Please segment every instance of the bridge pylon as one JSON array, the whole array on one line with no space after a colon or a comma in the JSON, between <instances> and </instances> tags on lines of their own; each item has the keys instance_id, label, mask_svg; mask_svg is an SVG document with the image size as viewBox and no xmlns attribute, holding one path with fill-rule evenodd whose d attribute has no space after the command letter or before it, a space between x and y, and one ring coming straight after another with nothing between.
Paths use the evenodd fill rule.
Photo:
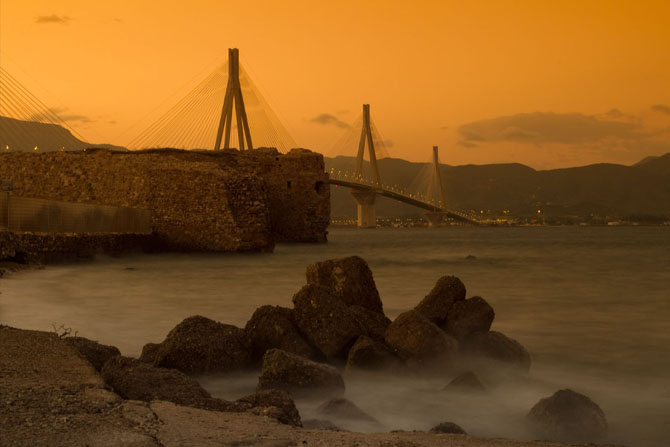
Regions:
<instances>
[{"instance_id":1,"label":"bridge pylon","mask_svg":"<svg viewBox=\"0 0 670 447\"><path fill-rule=\"evenodd\" d=\"M363 166L366 142L367 143L372 175L372 179L375 185L381 185L381 181L377 162L371 125L370 112L370 104L363 104L363 122L357 157L357 162L355 174L361 180L363 176ZM360 228L376 228L376 212L375 208L376 192L372 191L359 191L355 190L351 193L357 203L357 215L358 219L357 226Z\"/></svg>"},{"instance_id":2,"label":"bridge pylon","mask_svg":"<svg viewBox=\"0 0 670 447\"><path fill-rule=\"evenodd\" d=\"M222 139L226 150L230 148L230 144L233 114L233 106L235 111L238 135L239 150L245 150L245 139L246 141L246 149L253 149L252 141L239 78L239 51L236 47L229 49L229 74L225 97L218 129L214 150L217 151L221 149Z\"/></svg>"},{"instance_id":3,"label":"bridge pylon","mask_svg":"<svg viewBox=\"0 0 670 447\"><path fill-rule=\"evenodd\" d=\"M433 146L433 167L434 171L433 178L434 186L437 190L435 196L438 202L437 210L433 211L427 211L425 215L431 227L438 226L442 223L446 215L447 206L446 201L446 191L442 179L438 154L438 146Z\"/></svg>"}]
</instances>

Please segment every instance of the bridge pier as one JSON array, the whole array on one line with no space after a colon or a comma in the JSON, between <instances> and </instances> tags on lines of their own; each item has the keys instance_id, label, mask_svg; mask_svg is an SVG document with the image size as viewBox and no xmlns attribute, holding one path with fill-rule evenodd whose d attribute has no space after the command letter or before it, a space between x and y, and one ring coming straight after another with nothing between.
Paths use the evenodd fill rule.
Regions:
<instances>
[{"instance_id":1,"label":"bridge pier","mask_svg":"<svg viewBox=\"0 0 670 447\"><path fill-rule=\"evenodd\" d=\"M376 228L376 213L375 208L376 192L372 191L352 191L352 195L357 203L357 211L358 221L357 226L360 228Z\"/></svg>"},{"instance_id":2,"label":"bridge pier","mask_svg":"<svg viewBox=\"0 0 670 447\"><path fill-rule=\"evenodd\" d=\"M429 223L430 228L431 227L436 227L440 225L443 221L445 216L444 213L440 212L426 212L425 215Z\"/></svg>"}]
</instances>

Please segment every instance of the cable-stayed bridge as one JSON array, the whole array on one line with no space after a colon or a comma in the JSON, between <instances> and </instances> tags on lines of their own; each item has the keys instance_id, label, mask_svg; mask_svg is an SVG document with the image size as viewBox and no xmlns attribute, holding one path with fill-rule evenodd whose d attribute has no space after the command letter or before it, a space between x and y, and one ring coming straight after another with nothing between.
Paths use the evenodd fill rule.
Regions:
<instances>
[{"instance_id":1,"label":"cable-stayed bridge","mask_svg":"<svg viewBox=\"0 0 670 447\"><path fill-rule=\"evenodd\" d=\"M249 150L260 147L275 147L281 152L287 152L297 146L239 62L239 50L230 48L228 63L220 66L177 103L130 142L130 149L165 148L212 150L230 149ZM477 218L446 208L446 194L440 173L437 147L433 148L433 168L422 178L424 186L411 192L408 187L384 184L377 163L378 155L385 156L385 145L371 118L369 105L364 105L360 125L361 131L358 147L356 171L330 171L330 183L350 188L358 206L358 227L376 227L375 202L377 194L424 209L429 222L436 224L446 218L473 224L478 224ZM75 138L73 130L58 116L41 102L0 66L0 150L30 150L26 145L35 150L80 150L91 146L82 138ZM370 173L364 175L364 162L366 147L369 159ZM30 126L41 123L39 139Z\"/></svg>"},{"instance_id":2,"label":"cable-stayed bridge","mask_svg":"<svg viewBox=\"0 0 670 447\"><path fill-rule=\"evenodd\" d=\"M446 209L446 192L442 178L438 154L438 147L434 145L431 168L413 183L423 183L424 188L419 188L413 192L402 186L385 184L382 180L377 160L376 145L380 143L384 144L370 116L370 104L364 104L361 125L361 130L356 163L356 168L354 172L331 169L330 174L330 183L336 185L352 188L352 195L357 204L358 226L362 228L372 228L376 227L375 201L377 196L388 197L426 210L426 217L433 226L438 225L446 218L470 224L479 224L478 218L453 210ZM364 173L364 162L366 146L369 159L369 173ZM357 132L357 126L353 126L353 131Z\"/></svg>"}]
</instances>

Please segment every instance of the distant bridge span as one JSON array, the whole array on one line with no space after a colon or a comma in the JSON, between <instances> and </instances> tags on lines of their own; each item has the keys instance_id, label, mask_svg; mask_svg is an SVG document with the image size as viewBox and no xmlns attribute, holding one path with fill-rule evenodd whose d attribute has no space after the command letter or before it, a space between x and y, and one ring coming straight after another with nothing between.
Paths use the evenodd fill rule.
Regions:
<instances>
[{"instance_id":1,"label":"distant bridge span","mask_svg":"<svg viewBox=\"0 0 670 447\"><path fill-rule=\"evenodd\" d=\"M429 212L455 219L466 223L478 225L480 222L474 218L459 212L444 209L434 204L423 201L408 194L393 190L388 189L382 186L363 183L356 181L330 177L329 182L331 184L346 187L363 192L373 193L421 208Z\"/></svg>"}]
</instances>

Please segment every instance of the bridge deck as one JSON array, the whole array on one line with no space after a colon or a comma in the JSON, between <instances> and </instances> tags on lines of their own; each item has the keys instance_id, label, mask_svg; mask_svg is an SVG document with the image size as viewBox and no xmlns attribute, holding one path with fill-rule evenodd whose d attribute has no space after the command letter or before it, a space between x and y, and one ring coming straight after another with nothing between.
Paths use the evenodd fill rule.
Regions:
<instances>
[{"instance_id":1,"label":"bridge deck","mask_svg":"<svg viewBox=\"0 0 670 447\"><path fill-rule=\"evenodd\" d=\"M430 203L418 199L396 191L390 190L379 185L373 185L354 181L330 178L328 183L363 191L375 192L380 195L421 208L430 212L438 213L442 213L448 217L461 221L477 225L481 223L478 220L462 213L442 208Z\"/></svg>"}]
</instances>

